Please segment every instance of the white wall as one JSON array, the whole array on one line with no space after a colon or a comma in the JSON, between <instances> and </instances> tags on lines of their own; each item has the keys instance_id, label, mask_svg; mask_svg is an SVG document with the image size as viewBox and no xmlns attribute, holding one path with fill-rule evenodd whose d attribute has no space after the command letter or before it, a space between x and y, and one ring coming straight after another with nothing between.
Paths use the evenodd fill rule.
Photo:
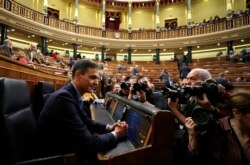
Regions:
<instances>
[{"instance_id":1,"label":"white wall","mask_svg":"<svg viewBox=\"0 0 250 165\"><path fill-rule=\"evenodd\" d=\"M154 53L144 54L133 54L132 52L131 59L133 61L153 61L153 56L155 55ZM171 53L161 53L160 56L160 61L170 61L173 57L174 59L174 54L173 52ZM116 57L117 61L124 61L124 56L128 54L125 53L118 53Z\"/></svg>"}]
</instances>

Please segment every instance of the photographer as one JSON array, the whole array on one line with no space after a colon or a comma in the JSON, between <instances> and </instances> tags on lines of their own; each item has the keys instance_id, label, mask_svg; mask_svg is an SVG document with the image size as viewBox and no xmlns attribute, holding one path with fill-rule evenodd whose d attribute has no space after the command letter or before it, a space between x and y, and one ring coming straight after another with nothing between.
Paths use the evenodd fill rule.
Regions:
<instances>
[{"instance_id":1,"label":"photographer","mask_svg":"<svg viewBox=\"0 0 250 165\"><path fill-rule=\"evenodd\" d=\"M133 76L135 75L131 76L127 76L124 80L123 82L122 80L120 86L121 90L119 91L119 95L123 97L125 97L129 99L138 100L138 98L137 93L133 90L133 86L137 81L137 76Z\"/></svg>"},{"instance_id":2,"label":"photographer","mask_svg":"<svg viewBox=\"0 0 250 165\"><path fill-rule=\"evenodd\" d=\"M182 89L186 88L191 90L187 92L194 93L194 95L182 91L175 95L179 96L175 98L168 97L168 106L171 111L176 118L180 121L182 125L185 125L187 117L192 116L196 116L195 119L200 123L199 128L201 132L205 132L212 124L214 120L213 119L221 118L221 111L214 106L217 104L214 100L218 100L219 96L225 98L226 94L222 87L218 86L211 78L211 74L207 70L199 68L195 68L188 74L183 85ZM176 164L182 164L188 162L188 158L187 154L188 148L187 149L188 139L188 133L179 126L180 129L176 131L175 151L176 161L175 159ZM208 97L212 99L213 106L208 98ZM204 87L209 88L204 91L204 89L200 87ZM183 101L187 101L185 105L182 105ZM182 106L183 107L182 111L178 109ZM186 98L186 94L190 96ZM191 91L195 89L199 89L194 91ZM183 159L179 159L180 156ZM195 95L198 93L200 95Z\"/></svg>"},{"instance_id":3,"label":"photographer","mask_svg":"<svg viewBox=\"0 0 250 165\"><path fill-rule=\"evenodd\" d=\"M245 165L250 164L250 92L244 91L239 91L232 94L226 103L227 110L229 111L230 116L221 119L216 121L207 131L202 133L196 130L197 125L191 117L185 118L185 125L187 129L188 133L188 145L189 157L192 161L192 164L223 165Z\"/></svg>"},{"instance_id":4,"label":"photographer","mask_svg":"<svg viewBox=\"0 0 250 165\"><path fill-rule=\"evenodd\" d=\"M154 106L158 108L163 110L167 110L168 109L166 103L166 99L162 92L162 91L163 90L159 91L154 90L154 85L151 83L150 82L148 78L142 75L138 75L138 83L141 84L141 89L143 89L139 91L140 97L139 97L140 99L139 100L145 104L149 105L150 106Z\"/></svg>"},{"instance_id":5,"label":"photographer","mask_svg":"<svg viewBox=\"0 0 250 165\"><path fill-rule=\"evenodd\" d=\"M119 93L121 90L120 84L119 83L115 83L114 86L112 93L116 94L120 94Z\"/></svg>"},{"instance_id":6,"label":"photographer","mask_svg":"<svg viewBox=\"0 0 250 165\"><path fill-rule=\"evenodd\" d=\"M207 94L203 92L202 96L192 96L189 98L185 108L184 111L185 114L189 114L191 110L195 105L199 105L201 108L205 109L209 112L210 112L217 117L216 118L224 117L226 114L221 110L215 107L216 104L213 102L214 105L211 104L211 100L209 100ZM195 68L188 74L186 79L186 83L185 83L187 87L194 87L198 86L211 79L211 75L207 70L199 68ZM177 97L176 101L174 101L170 98L168 98L168 106L169 108L178 120L183 124L185 123L186 116L181 112L178 109L179 100ZM215 100L215 99L222 100L221 102L225 101L223 99L228 97L228 93L226 91L225 92L223 87L212 84L214 86L210 87L213 89L216 88L216 93L212 94L213 90L207 89L210 95L210 99ZM219 97L217 99L216 95L217 96Z\"/></svg>"}]
</instances>

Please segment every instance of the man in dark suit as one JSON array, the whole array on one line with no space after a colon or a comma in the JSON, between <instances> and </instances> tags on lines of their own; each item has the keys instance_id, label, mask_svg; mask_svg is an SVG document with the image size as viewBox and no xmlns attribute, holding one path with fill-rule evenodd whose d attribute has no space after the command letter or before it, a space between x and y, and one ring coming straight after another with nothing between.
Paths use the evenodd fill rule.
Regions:
<instances>
[{"instance_id":1,"label":"man in dark suit","mask_svg":"<svg viewBox=\"0 0 250 165\"><path fill-rule=\"evenodd\" d=\"M99 123L88 118L83 105L81 97L84 93L91 93L93 88L98 84L99 75L98 70L98 65L92 61L87 59L82 60L78 60L74 66L72 73L72 79L70 83L64 87L52 94L49 98L40 114L39 125L41 135L43 142L43 146L46 155L50 155L72 153L76 153L77 160L78 164L98 164L96 157L96 152L106 150L115 147L117 140L125 136L128 128L127 123L119 121L113 125Z\"/></svg>"}]
</instances>

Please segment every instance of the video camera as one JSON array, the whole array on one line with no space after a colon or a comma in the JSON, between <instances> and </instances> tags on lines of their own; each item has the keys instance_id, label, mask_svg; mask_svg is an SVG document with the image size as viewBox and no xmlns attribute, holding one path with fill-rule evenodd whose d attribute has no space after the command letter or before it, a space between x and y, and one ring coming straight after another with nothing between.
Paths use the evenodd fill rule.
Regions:
<instances>
[{"instance_id":1,"label":"video camera","mask_svg":"<svg viewBox=\"0 0 250 165\"><path fill-rule=\"evenodd\" d=\"M168 88L164 88L163 91L163 95L167 98L171 98L174 102L178 97L180 105L181 104L186 104L190 98L191 96L195 96L202 97L203 93L207 94L208 99L212 105L215 105L218 101L220 96L219 95L219 91L216 80L210 79L204 82L198 86L195 86L191 87L191 86L174 89ZM210 124L214 121L214 118L212 113L206 109L195 103L191 104L191 105L187 106L187 111L185 112L185 116L187 117L191 116L193 120L198 126L197 128L200 130L204 130L207 129Z\"/></svg>"},{"instance_id":2,"label":"video camera","mask_svg":"<svg viewBox=\"0 0 250 165\"><path fill-rule=\"evenodd\" d=\"M210 79L208 80L207 80L198 86L190 86L179 88L174 89L168 88L163 88L163 95L167 98L171 98L174 102L178 97L180 105L181 104L185 104L191 96L200 96L200 98L203 94L203 93L207 94L207 96L209 100L212 104L216 103L218 96L218 88L216 80Z\"/></svg>"},{"instance_id":3,"label":"video camera","mask_svg":"<svg viewBox=\"0 0 250 165\"><path fill-rule=\"evenodd\" d=\"M133 89L134 91L138 91L141 90L146 92L146 91L148 87L147 83L140 83L138 82L133 85ZM129 82L122 82L120 86L121 86L121 89L124 89L129 90L131 85Z\"/></svg>"}]
</instances>

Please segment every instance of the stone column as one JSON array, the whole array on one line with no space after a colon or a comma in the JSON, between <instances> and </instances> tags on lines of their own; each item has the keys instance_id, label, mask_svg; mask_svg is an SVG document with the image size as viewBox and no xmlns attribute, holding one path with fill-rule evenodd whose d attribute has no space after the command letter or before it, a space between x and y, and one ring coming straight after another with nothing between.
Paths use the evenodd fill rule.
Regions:
<instances>
[{"instance_id":1,"label":"stone column","mask_svg":"<svg viewBox=\"0 0 250 165\"><path fill-rule=\"evenodd\" d=\"M77 60L77 53L78 45L74 43L72 44L73 48L73 59L76 60Z\"/></svg>"},{"instance_id":2,"label":"stone column","mask_svg":"<svg viewBox=\"0 0 250 165\"><path fill-rule=\"evenodd\" d=\"M105 54L106 50L105 46L102 46L101 51L101 62L105 62Z\"/></svg>"},{"instance_id":3,"label":"stone column","mask_svg":"<svg viewBox=\"0 0 250 165\"><path fill-rule=\"evenodd\" d=\"M192 20L191 7L191 0L188 0L187 3L187 25L190 29L192 26Z\"/></svg>"},{"instance_id":4,"label":"stone column","mask_svg":"<svg viewBox=\"0 0 250 165\"><path fill-rule=\"evenodd\" d=\"M132 52L131 46L129 49L128 47L128 64L132 64L132 59L131 61L132 56L131 58Z\"/></svg>"},{"instance_id":5,"label":"stone column","mask_svg":"<svg viewBox=\"0 0 250 165\"><path fill-rule=\"evenodd\" d=\"M75 4L74 17L74 23L77 24L78 22L78 0L75 0Z\"/></svg>"},{"instance_id":6,"label":"stone column","mask_svg":"<svg viewBox=\"0 0 250 165\"><path fill-rule=\"evenodd\" d=\"M160 15L160 7L159 9L160 4L160 0L156 0L156 39L160 39L160 17L159 19Z\"/></svg>"},{"instance_id":7,"label":"stone column","mask_svg":"<svg viewBox=\"0 0 250 165\"><path fill-rule=\"evenodd\" d=\"M233 51L233 41L228 41L227 44L227 53L228 55L231 50Z\"/></svg>"},{"instance_id":8,"label":"stone column","mask_svg":"<svg viewBox=\"0 0 250 165\"><path fill-rule=\"evenodd\" d=\"M160 64L160 49L155 49L156 51L156 59L155 63L158 64Z\"/></svg>"},{"instance_id":9,"label":"stone column","mask_svg":"<svg viewBox=\"0 0 250 165\"><path fill-rule=\"evenodd\" d=\"M233 18L232 7L232 0L226 0L226 9L227 13L226 16L227 20L231 20Z\"/></svg>"},{"instance_id":10,"label":"stone column","mask_svg":"<svg viewBox=\"0 0 250 165\"><path fill-rule=\"evenodd\" d=\"M131 17L132 13L132 2L133 1L129 0L128 5L128 27L129 39L132 39L132 21Z\"/></svg>"},{"instance_id":11,"label":"stone column","mask_svg":"<svg viewBox=\"0 0 250 165\"><path fill-rule=\"evenodd\" d=\"M42 36L41 39L41 52L44 56L46 52L47 42L46 44L47 38Z\"/></svg>"},{"instance_id":12,"label":"stone column","mask_svg":"<svg viewBox=\"0 0 250 165\"><path fill-rule=\"evenodd\" d=\"M192 63L192 46L188 46L187 48L188 54L187 55L187 59L188 63Z\"/></svg>"},{"instance_id":13,"label":"stone column","mask_svg":"<svg viewBox=\"0 0 250 165\"><path fill-rule=\"evenodd\" d=\"M106 14L105 16L106 8L106 0L102 0L102 28L101 26L102 30L102 37L106 37Z\"/></svg>"},{"instance_id":14,"label":"stone column","mask_svg":"<svg viewBox=\"0 0 250 165\"><path fill-rule=\"evenodd\" d=\"M8 26L4 24L0 24L1 26L1 45L2 45L4 41L7 37L7 32Z\"/></svg>"},{"instance_id":15,"label":"stone column","mask_svg":"<svg viewBox=\"0 0 250 165\"><path fill-rule=\"evenodd\" d=\"M44 11L44 23L45 25L49 25L48 14L48 7L47 9L48 5L48 0L44 0L43 13Z\"/></svg>"}]
</instances>

